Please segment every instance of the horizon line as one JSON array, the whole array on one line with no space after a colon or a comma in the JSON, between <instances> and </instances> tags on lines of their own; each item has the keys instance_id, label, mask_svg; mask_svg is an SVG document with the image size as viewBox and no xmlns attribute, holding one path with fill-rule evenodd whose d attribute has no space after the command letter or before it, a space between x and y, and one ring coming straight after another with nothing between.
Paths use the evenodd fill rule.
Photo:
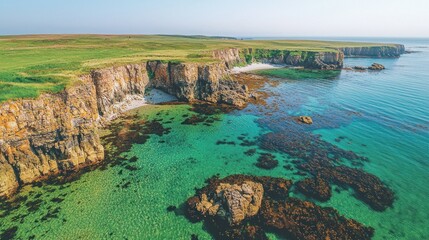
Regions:
<instances>
[{"instance_id":1,"label":"horizon line","mask_svg":"<svg viewBox=\"0 0 429 240\"><path fill-rule=\"evenodd\" d=\"M283 35L257 35L249 36L251 35L243 36L219 35L190 34L178 34L170 33L172 34L158 33L104 33L26 33L22 34L0 34L0 37L27 36L40 36L47 35L54 36L52 35L76 36L80 35L99 36L174 36L181 37L179 36L188 37L202 37L235 38L239 39L242 38L303 38L357 38L388 38L409 39L411 38L416 39L429 39L429 36L367 36L345 35L327 35L323 36L313 35L291 35L287 36Z\"/></svg>"}]
</instances>

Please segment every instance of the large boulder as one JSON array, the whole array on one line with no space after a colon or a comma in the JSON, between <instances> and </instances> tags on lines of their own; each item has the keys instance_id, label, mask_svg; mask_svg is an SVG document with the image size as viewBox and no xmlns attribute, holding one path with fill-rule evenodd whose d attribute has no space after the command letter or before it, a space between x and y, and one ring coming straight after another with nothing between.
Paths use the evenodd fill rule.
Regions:
<instances>
[{"instance_id":1,"label":"large boulder","mask_svg":"<svg viewBox=\"0 0 429 240\"><path fill-rule=\"evenodd\" d=\"M202 215L217 216L228 221L228 223L232 226L240 224L245 219L255 216L258 212L261 205L264 190L262 184L250 181L246 181L241 184L242 185L236 184L221 183L216 189L214 194L211 198L205 194L201 194L200 201L196 205L196 210L200 212Z\"/></svg>"}]
</instances>

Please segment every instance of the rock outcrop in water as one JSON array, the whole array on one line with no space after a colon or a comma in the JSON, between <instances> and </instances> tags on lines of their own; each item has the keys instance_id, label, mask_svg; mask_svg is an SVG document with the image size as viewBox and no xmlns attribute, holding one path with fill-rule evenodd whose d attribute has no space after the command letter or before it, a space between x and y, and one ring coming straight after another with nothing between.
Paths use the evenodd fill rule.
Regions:
<instances>
[{"instance_id":1,"label":"rock outcrop in water","mask_svg":"<svg viewBox=\"0 0 429 240\"><path fill-rule=\"evenodd\" d=\"M367 68L370 70L383 70L386 68L381 64L377 63L373 63L370 67Z\"/></svg>"},{"instance_id":2,"label":"rock outcrop in water","mask_svg":"<svg viewBox=\"0 0 429 240\"><path fill-rule=\"evenodd\" d=\"M82 167L95 164L104 159L104 149L101 144L97 129L107 120L124 110L124 104L134 97L143 95L147 87L153 87L161 89L176 96L181 100L188 101L201 100L216 103L225 103L240 107L244 106L249 96L246 86L230 79L227 74L227 66L223 63L199 64L164 63L157 61L140 64L135 64L92 71L91 75L83 76L80 83L70 87L58 94L43 94L36 99L8 101L0 105L0 197L7 197L14 193L20 186L44 179L50 176L77 170Z\"/></svg>"},{"instance_id":3,"label":"rock outcrop in water","mask_svg":"<svg viewBox=\"0 0 429 240\"><path fill-rule=\"evenodd\" d=\"M245 219L255 216L258 212L261 205L263 194L263 189L262 184L250 181L246 181L239 185L237 184L222 183L218 185L214 193L209 197L205 194L201 195L199 201L196 205L196 209L201 215L221 218L228 222L232 226L238 225Z\"/></svg>"}]
</instances>

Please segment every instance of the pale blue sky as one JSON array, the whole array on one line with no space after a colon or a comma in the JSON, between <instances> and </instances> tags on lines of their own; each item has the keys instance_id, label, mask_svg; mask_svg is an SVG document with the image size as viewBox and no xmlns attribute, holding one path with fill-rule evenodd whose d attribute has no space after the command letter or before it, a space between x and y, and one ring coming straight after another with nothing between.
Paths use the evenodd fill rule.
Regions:
<instances>
[{"instance_id":1,"label":"pale blue sky","mask_svg":"<svg viewBox=\"0 0 429 240\"><path fill-rule=\"evenodd\" d=\"M150 34L192 34L238 36L356 36L422 37L429 37L429 0L272 0L175 0L67 0L0 0L0 34L72 33Z\"/></svg>"}]
</instances>

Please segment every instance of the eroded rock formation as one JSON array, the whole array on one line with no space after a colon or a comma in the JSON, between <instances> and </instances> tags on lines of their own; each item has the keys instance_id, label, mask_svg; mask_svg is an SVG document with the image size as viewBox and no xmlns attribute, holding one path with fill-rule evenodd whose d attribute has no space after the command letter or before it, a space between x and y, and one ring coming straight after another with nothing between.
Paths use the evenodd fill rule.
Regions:
<instances>
[{"instance_id":1,"label":"eroded rock formation","mask_svg":"<svg viewBox=\"0 0 429 240\"><path fill-rule=\"evenodd\" d=\"M263 189L262 184L250 181L246 181L239 185L237 184L222 183L218 185L214 193L209 197L204 193L200 196L200 200L196 205L196 210L200 212L203 216L207 215L212 217L216 216L228 221L231 226L239 225L244 219L255 216L258 212L261 205L263 194Z\"/></svg>"}]
</instances>

